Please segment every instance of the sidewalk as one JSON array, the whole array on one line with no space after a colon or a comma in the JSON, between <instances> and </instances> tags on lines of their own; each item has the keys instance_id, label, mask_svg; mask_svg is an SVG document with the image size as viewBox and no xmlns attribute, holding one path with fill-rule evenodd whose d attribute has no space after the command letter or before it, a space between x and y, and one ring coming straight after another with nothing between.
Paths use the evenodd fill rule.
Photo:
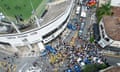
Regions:
<instances>
[{"instance_id":1,"label":"sidewalk","mask_svg":"<svg viewBox=\"0 0 120 72\"><path fill-rule=\"evenodd\" d=\"M103 50L99 52L106 56L115 57L120 58L120 55L116 55L116 53L112 51L107 51Z\"/></svg>"}]
</instances>

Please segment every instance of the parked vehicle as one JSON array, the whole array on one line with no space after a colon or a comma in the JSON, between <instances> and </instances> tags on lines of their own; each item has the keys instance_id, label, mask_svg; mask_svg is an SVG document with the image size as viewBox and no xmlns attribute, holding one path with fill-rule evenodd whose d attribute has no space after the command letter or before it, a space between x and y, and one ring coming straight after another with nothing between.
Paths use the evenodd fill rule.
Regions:
<instances>
[{"instance_id":1,"label":"parked vehicle","mask_svg":"<svg viewBox=\"0 0 120 72\"><path fill-rule=\"evenodd\" d=\"M85 27L85 23L83 22L82 21L79 32L79 35L80 37L83 33L84 27Z\"/></svg>"},{"instance_id":2,"label":"parked vehicle","mask_svg":"<svg viewBox=\"0 0 120 72\"><path fill-rule=\"evenodd\" d=\"M80 12L80 6L77 6L76 9L76 14L78 15Z\"/></svg>"}]
</instances>

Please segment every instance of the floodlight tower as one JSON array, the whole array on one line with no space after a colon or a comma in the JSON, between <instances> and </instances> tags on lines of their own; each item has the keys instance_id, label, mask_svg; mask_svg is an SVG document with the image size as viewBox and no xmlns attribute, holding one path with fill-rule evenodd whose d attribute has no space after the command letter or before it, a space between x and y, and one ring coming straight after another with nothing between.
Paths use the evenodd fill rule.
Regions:
<instances>
[{"instance_id":1,"label":"floodlight tower","mask_svg":"<svg viewBox=\"0 0 120 72\"><path fill-rule=\"evenodd\" d=\"M39 20L35 14L35 10L33 6L33 4L31 0L29 0L32 8L32 13L35 17L35 20L38 27L40 27Z\"/></svg>"}]
</instances>

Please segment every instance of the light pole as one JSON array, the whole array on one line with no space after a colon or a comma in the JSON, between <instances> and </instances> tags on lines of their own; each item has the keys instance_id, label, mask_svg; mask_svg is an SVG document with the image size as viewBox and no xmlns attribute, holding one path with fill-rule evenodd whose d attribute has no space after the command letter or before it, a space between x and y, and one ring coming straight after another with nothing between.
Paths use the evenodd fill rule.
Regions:
<instances>
[{"instance_id":1,"label":"light pole","mask_svg":"<svg viewBox=\"0 0 120 72\"><path fill-rule=\"evenodd\" d=\"M39 20L35 14L35 11L31 0L29 0L32 8L32 14L36 16L34 16L37 26L40 27Z\"/></svg>"}]
</instances>

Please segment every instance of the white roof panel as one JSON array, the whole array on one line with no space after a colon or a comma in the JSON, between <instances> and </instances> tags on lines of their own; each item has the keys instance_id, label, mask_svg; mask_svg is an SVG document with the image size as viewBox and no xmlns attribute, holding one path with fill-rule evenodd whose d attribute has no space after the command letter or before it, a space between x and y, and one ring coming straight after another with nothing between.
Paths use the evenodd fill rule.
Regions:
<instances>
[{"instance_id":1,"label":"white roof panel","mask_svg":"<svg viewBox=\"0 0 120 72\"><path fill-rule=\"evenodd\" d=\"M111 6L115 6L120 7L120 0L111 0Z\"/></svg>"}]
</instances>

